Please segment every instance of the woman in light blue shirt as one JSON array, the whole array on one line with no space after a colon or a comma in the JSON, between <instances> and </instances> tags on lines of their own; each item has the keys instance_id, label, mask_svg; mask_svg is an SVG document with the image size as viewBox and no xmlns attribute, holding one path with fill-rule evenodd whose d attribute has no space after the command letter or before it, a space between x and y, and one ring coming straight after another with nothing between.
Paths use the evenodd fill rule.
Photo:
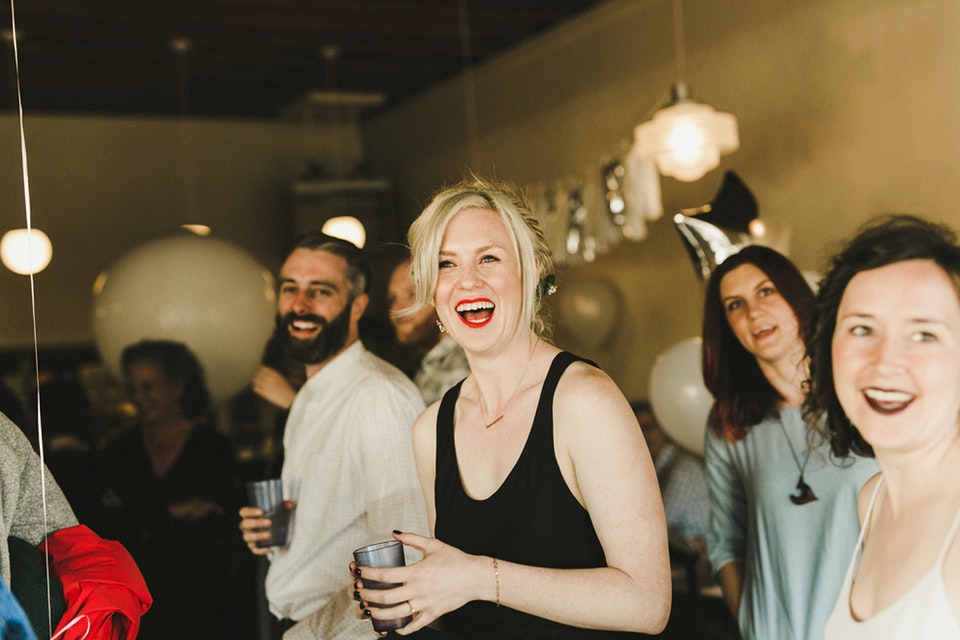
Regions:
<instances>
[{"instance_id":1,"label":"woman in light blue shirt","mask_svg":"<svg viewBox=\"0 0 960 640\"><path fill-rule=\"evenodd\" d=\"M768 247L748 246L718 266L707 284L703 331L703 380L714 397L705 449L711 504L711 519L707 550L726 600L739 623L744 640L821 640L826 619L841 585L849 550L859 534L856 506L858 489L877 470L872 460L854 459L840 464L831 459L827 446L810 447L801 408L808 371L804 343L814 294L801 273L788 259Z\"/></svg>"}]
</instances>

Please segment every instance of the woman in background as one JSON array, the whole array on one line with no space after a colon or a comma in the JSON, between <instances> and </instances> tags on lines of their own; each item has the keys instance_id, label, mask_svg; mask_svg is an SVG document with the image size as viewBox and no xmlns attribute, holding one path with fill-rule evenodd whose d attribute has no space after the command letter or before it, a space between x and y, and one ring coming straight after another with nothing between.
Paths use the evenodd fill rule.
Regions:
<instances>
[{"instance_id":1,"label":"woman in background","mask_svg":"<svg viewBox=\"0 0 960 640\"><path fill-rule=\"evenodd\" d=\"M831 640L914 638L960 638L960 386L960 248L951 229L914 217L896 216L866 225L834 259L817 298L815 333L811 342L812 384L807 406L813 415L826 416L825 427L834 454L845 458L853 454L875 456L881 470L860 491L859 508L862 530L824 637Z\"/></svg>"},{"instance_id":2,"label":"woman in background","mask_svg":"<svg viewBox=\"0 0 960 640\"><path fill-rule=\"evenodd\" d=\"M129 395L137 411L137 424L108 443L103 454L105 486L101 500L104 512L103 536L120 539L138 563L154 597L154 608L143 618L140 639L237 637L230 626L237 616L232 614L231 545L235 543L235 464L231 444L213 428L211 400L199 362L184 344L165 341L144 341L124 348L120 363Z\"/></svg>"},{"instance_id":3,"label":"woman in background","mask_svg":"<svg viewBox=\"0 0 960 640\"><path fill-rule=\"evenodd\" d=\"M857 537L856 500L858 490L876 469L872 461L852 459L841 467L830 460L827 447L808 448L808 426L801 414L807 370L804 341L814 294L800 272L788 259L768 247L748 246L719 265L710 277L706 291L703 327L702 376L715 401L710 413L705 452L711 503L711 524L707 539L710 560L729 606L745 640L819 640L843 577L844 556Z\"/></svg>"},{"instance_id":4,"label":"woman in background","mask_svg":"<svg viewBox=\"0 0 960 640\"><path fill-rule=\"evenodd\" d=\"M414 223L409 232L418 302L411 311L433 304L444 329L465 351L472 373L421 414L414 427L414 446L432 537L397 532L396 539L423 552L424 558L411 566L389 569L359 568L358 593L361 614L389 620L413 614L413 621L397 633L405 635L439 619L445 637L499 639L622 637L617 631L658 633L666 623L670 602L670 579L665 520L653 465L630 406L612 380L597 367L555 347L542 337L541 299L552 287L552 262L534 214L520 194L503 185L474 180L440 192ZM404 585L384 592L365 588L367 579ZM388 608L370 607L370 603L394 605Z\"/></svg>"}]
</instances>

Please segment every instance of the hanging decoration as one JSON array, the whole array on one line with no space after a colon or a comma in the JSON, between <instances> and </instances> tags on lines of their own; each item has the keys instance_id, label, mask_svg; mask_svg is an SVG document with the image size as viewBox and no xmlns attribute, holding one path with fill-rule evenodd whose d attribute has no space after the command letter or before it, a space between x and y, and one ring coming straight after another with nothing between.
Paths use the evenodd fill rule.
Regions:
<instances>
[{"instance_id":1,"label":"hanging decoration","mask_svg":"<svg viewBox=\"0 0 960 640\"><path fill-rule=\"evenodd\" d=\"M717 194L711 202L696 208L686 209L674 215L674 223L684 243L699 278L705 282L718 264L744 246L755 242L750 230L758 215L758 207L755 197L735 172L727 171Z\"/></svg>"},{"instance_id":2,"label":"hanging decoration","mask_svg":"<svg viewBox=\"0 0 960 640\"><path fill-rule=\"evenodd\" d=\"M652 119L637 126L635 130L635 153L642 158L653 158L660 173L685 182L694 182L719 165L721 155L732 153L739 145L737 120L732 114L716 112L712 107L693 101L684 82L679 81L671 88L671 100L669 104L655 113Z\"/></svg>"},{"instance_id":3,"label":"hanging decoration","mask_svg":"<svg viewBox=\"0 0 960 640\"><path fill-rule=\"evenodd\" d=\"M615 225L622 228L626 221L625 211L626 207L626 200L624 194L624 188L626 169L619 159L608 163L601 169L604 185L606 189L605 198L607 212Z\"/></svg>"},{"instance_id":4,"label":"hanging decoration","mask_svg":"<svg viewBox=\"0 0 960 640\"><path fill-rule=\"evenodd\" d=\"M616 151L599 163L601 168L591 167L580 176L532 186L535 212L542 223L556 261L561 265L592 261L624 240L639 241L647 237L647 222L659 219L663 214L660 174L683 181L697 180L718 165L722 155L735 151L740 144L736 117L692 100L685 81L685 55L681 0L673 0L676 51L679 80L673 86L670 104L653 114L652 119L635 127L631 139L620 143ZM744 237L717 228L714 223L690 218L701 211L682 211L675 222L702 274L708 274L715 265L709 261L718 253L743 244Z\"/></svg>"},{"instance_id":5,"label":"hanging decoration","mask_svg":"<svg viewBox=\"0 0 960 640\"><path fill-rule=\"evenodd\" d=\"M681 181L690 182L698 180L706 173L719 165L721 155L732 153L739 145L737 119L730 114L716 112L712 107L693 101L685 80L685 41L682 8L682 0L673 0L675 42L678 79L671 88L671 100L665 107L656 112L651 120L636 127L634 153L644 158L653 158L660 172Z\"/></svg>"},{"instance_id":6,"label":"hanging decoration","mask_svg":"<svg viewBox=\"0 0 960 640\"><path fill-rule=\"evenodd\" d=\"M659 219L663 213L662 199L660 181L655 164L650 158L643 158L631 152L625 155L624 164L626 169L624 194L627 205L627 220L623 227L623 234L626 239L637 241L647 237L646 222Z\"/></svg>"}]
</instances>

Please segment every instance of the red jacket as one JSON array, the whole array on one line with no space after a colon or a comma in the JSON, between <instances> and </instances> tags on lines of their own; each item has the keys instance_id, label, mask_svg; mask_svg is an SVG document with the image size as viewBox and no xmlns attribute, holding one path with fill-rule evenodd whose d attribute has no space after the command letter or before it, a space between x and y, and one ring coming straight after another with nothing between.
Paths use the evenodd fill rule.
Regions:
<instances>
[{"instance_id":1,"label":"red jacket","mask_svg":"<svg viewBox=\"0 0 960 640\"><path fill-rule=\"evenodd\" d=\"M152 599L142 575L130 554L119 542L103 539L83 524L52 532L38 547L43 552L49 553L51 573L60 581L67 609L55 628L54 637L67 640L134 640L138 633L141 616L151 607ZM71 622L80 615L86 617L67 629Z\"/></svg>"}]
</instances>

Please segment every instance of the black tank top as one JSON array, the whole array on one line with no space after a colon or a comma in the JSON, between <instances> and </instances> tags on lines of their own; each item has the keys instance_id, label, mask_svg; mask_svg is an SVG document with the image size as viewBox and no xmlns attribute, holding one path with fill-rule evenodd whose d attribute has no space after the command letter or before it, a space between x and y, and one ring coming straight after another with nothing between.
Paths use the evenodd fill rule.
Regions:
<instances>
[{"instance_id":1,"label":"black tank top","mask_svg":"<svg viewBox=\"0 0 960 640\"><path fill-rule=\"evenodd\" d=\"M461 480L454 442L454 410L462 382L449 390L442 399L437 422L436 478L435 482L436 518L435 534L437 538L470 554L485 555L526 565L550 568L593 568L606 566L605 557L588 514L568 489L555 458L553 424L553 398L559 379L570 364L583 359L562 351L555 357L545 379L530 433L518 460L500 487L486 500L474 500L465 493ZM444 630L456 638L483 639L561 639L636 638L636 634L609 632L572 627L484 601L473 601L443 617Z\"/></svg>"}]
</instances>

